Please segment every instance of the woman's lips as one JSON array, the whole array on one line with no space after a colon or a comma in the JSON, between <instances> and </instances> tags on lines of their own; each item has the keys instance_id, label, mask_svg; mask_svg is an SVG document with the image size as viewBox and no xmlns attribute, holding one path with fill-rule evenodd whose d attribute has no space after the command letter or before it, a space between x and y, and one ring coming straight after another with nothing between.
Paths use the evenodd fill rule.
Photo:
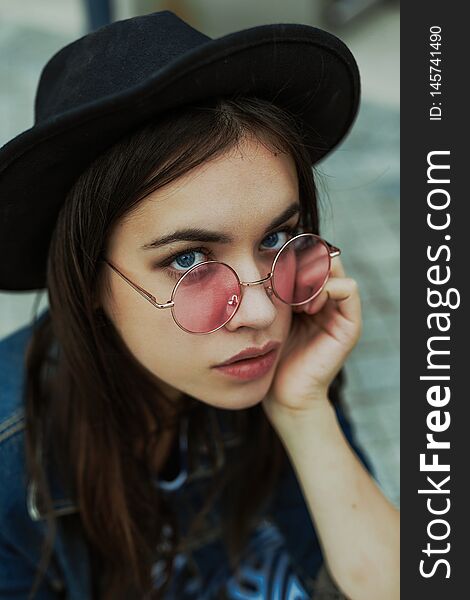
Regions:
<instances>
[{"instance_id":1,"label":"woman's lips","mask_svg":"<svg viewBox=\"0 0 470 600\"><path fill-rule=\"evenodd\" d=\"M226 375L234 377L239 379L248 380L262 377L270 371L275 362L279 348L276 348L261 356L253 358L245 359L223 366L213 367L218 371Z\"/></svg>"}]
</instances>

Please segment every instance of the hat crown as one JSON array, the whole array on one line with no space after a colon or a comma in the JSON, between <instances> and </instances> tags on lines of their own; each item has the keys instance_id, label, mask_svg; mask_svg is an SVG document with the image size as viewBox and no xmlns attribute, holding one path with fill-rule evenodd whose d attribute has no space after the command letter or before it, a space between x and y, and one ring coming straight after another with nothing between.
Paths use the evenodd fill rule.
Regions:
<instances>
[{"instance_id":1,"label":"hat crown","mask_svg":"<svg viewBox=\"0 0 470 600\"><path fill-rule=\"evenodd\" d=\"M114 22L88 34L62 48L46 64L42 70L35 98L35 124L78 107L82 110L84 104L98 102L105 98L137 87L176 59L192 49L207 42L210 38L192 27L172 12L166 10Z\"/></svg>"}]
</instances>

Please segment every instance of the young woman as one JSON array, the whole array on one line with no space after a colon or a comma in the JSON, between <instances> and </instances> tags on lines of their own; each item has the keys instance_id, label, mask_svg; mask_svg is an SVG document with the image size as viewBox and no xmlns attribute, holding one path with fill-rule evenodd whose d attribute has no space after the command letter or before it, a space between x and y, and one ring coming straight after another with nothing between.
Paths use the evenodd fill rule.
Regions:
<instances>
[{"instance_id":1,"label":"young woman","mask_svg":"<svg viewBox=\"0 0 470 600\"><path fill-rule=\"evenodd\" d=\"M2 290L47 288L50 306L33 325L17 331L0 344L1 373L0 454L3 486L0 495L0 598L307 598L394 599L399 597L399 514L377 487L341 408L342 366L361 335L360 297L355 281L345 274L337 248L319 235L320 214L311 167L344 137L357 111L359 80L354 60L342 42L322 31L302 25L266 25L212 41L167 11L114 23L65 47L46 64L37 90L35 126L0 150L1 248L5 260L0 275ZM307 79L301 51L312 79Z\"/></svg>"}]
</instances>

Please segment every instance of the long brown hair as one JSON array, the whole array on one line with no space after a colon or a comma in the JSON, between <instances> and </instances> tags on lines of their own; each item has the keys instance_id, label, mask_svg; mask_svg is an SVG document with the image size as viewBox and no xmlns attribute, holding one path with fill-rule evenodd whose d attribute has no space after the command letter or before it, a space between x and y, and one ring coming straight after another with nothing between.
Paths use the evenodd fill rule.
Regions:
<instances>
[{"instance_id":1,"label":"long brown hair","mask_svg":"<svg viewBox=\"0 0 470 600\"><path fill-rule=\"evenodd\" d=\"M150 458L154 456L162 429L175 425L184 413L190 415L193 436L208 436L203 403L185 395L177 408L165 396L154 376L133 357L107 316L99 307L102 260L108 235L113 225L152 192L237 144L250 132L270 148L291 154L298 170L302 225L307 231L319 232L318 203L309 153L295 117L270 102L253 97L217 98L169 111L127 135L95 160L78 178L64 200L49 248L47 278L50 311L33 332L26 359L26 457L30 478L34 481L47 517L49 535L45 541L43 560L38 571L39 576L48 562L56 529L44 466L36 451L41 443L51 449L64 483L78 504L84 536L103 582L103 598L140 597L161 598L171 577L174 554L184 548L173 509L152 482ZM246 410L232 411L235 428L243 441L234 462L225 464L222 475L214 476L212 489L202 513L208 512L220 493L224 508L224 538L233 567L262 506L272 492L287 459L284 447L264 414L260 404ZM42 378L47 354L53 343L59 348L53 378ZM165 563L164 584L158 589L152 587L151 566L163 557ZM341 370L329 392L332 402L338 397L342 375ZM147 431L143 453L136 453L135 442ZM190 534L197 536L201 519L193 521ZM163 535L165 525L170 526L171 538ZM166 546L166 553L156 554L155 549Z\"/></svg>"}]
</instances>

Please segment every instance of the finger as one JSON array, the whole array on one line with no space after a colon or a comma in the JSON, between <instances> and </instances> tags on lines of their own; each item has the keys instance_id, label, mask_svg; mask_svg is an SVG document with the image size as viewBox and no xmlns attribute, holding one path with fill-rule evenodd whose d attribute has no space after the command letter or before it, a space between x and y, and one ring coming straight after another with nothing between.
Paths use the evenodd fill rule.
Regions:
<instances>
[{"instance_id":1,"label":"finger","mask_svg":"<svg viewBox=\"0 0 470 600\"><path fill-rule=\"evenodd\" d=\"M312 300L302 305L293 307L293 311L299 313L304 312L308 314L314 314L320 311L328 300L328 293L322 290L318 296Z\"/></svg>"},{"instance_id":2,"label":"finger","mask_svg":"<svg viewBox=\"0 0 470 600\"><path fill-rule=\"evenodd\" d=\"M304 312L308 314L314 314L321 311L328 299L327 287L325 287L319 295L308 303L293 308L293 311L299 313ZM344 268L339 258L335 256L332 260L329 278L334 277L345 277L345 273Z\"/></svg>"},{"instance_id":3,"label":"finger","mask_svg":"<svg viewBox=\"0 0 470 600\"><path fill-rule=\"evenodd\" d=\"M330 275L336 277L346 277L346 275L344 267L342 262L340 256L336 256L331 259Z\"/></svg>"},{"instance_id":4,"label":"finger","mask_svg":"<svg viewBox=\"0 0 470 600\"><path fill-rule=\"evenodd\" d=\"M337 306L340 313L347 319L353 322L359 321L361 317L361 305L359 292L357 283L354 279L347 277L333 277L328 280L322 292L327 292L329 297L337 302Z\"/></svg>"}]
</instances>

